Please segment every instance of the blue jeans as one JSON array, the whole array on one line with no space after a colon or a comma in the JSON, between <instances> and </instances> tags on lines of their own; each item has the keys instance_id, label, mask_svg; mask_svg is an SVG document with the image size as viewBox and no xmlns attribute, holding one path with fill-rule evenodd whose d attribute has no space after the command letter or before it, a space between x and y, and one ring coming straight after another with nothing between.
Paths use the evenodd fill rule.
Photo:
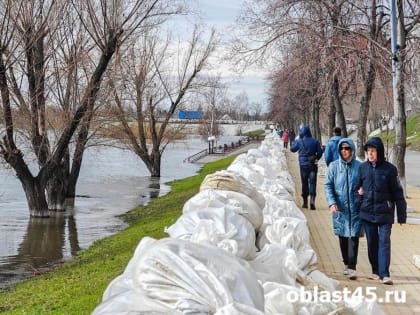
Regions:
<instances>
[{"instance_id":1,"label":"blue jeans","mask_svg":"<svg viewBox=\"0 0 420 315\"><path fill-rule=\"evenodd\" d=\"M391 256L391 238L390 240L392 225L391 223L383 224L373 223L363 220L362 221L367 240L368 252L369 259L372 269L372 273L379 275L382 280L385 277L389 277L390 275L389 269Z\"/></svg>"},{"instance_id":2,"label":"blue jeans","mask_svg":"<svg viewBox=\"0 0 420 315\"><path fill-rule=\"evenodd\" d=\"M302 190L302 196L304 200L310 195L315 197L316 195L317 172L317 167L314 169L310 167L306 166L300 166L300 171Z\"/></svg>"}]
</instances>

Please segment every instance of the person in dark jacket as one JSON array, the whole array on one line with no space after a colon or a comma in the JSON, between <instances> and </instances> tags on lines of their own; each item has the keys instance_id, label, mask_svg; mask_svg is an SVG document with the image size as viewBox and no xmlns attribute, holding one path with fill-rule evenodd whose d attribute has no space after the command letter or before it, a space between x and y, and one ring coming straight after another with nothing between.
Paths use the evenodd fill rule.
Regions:
<instances>
[{"instance_id":1,"label":"person in dark jacket","mask_svg":"<svg viewBox=\"0 0 420 315\"><path fill-rule=\"evenodd\" d=\"M335 127L333 131L333 135L329 140L326 146L324 154L324 158L327 166L328 167L331 162L338 159L339 158L338 145L339 141L342 139L341 132L341 128L339 127Z\"/></svg>"},{"instance_id":2,"label":"person in dark jacket","mask_svg":"<svg viewBox=\"0 0 420 315\"><path fill-rule=\"evenodd\" d=\"M392 285L393 282L391 278L389 269L391 256L391 230L395 215L395 206L397 210L397 221L401 224L406 223L406 201L404 197L404 193L398 177L397 167L385 160L384 147L382 140L378 137L373 137L366 142L364 149L367 153L367 161L362 163L359 169L359 173L357 185L359 187L360 207L360 216L367 240L368 250L368 255L372 270L372 275L367 277L374 280L381 279L382 283Z\"/></svg>"},{"instance_id":3,"label":"person in dark jacket","mask_svg":"<svg viewBox=\"0 0 420 315\"><path fill-rule=\"evenodd\" d=\"M294 130L292 129L294 128L290 129L289 134L289 136L290 148L295 140L296 136L296 135Z\"/></svg>"},{"instance_id":4,"label":"person in dark jacket","mask_svg":"<svg viewBox=\"0 0 420 315\"><path fill-rule=\"evenodd\" d=\"M325 184L325 194L327 203L332 214L333 226L334 234L339 237L339 243L344 265L344 270L343 274L352 280L357 279L356 270L359 242L359 238L362 233L362 225L359 216L359 209L356 203L357 199L357 183L360 161L356 160L355 149L355 145L352 139L348 138L341 138L336 149L339 153L339 158L331 163L328 169Z\"/></svg>"},{"instance_id":5,"label":"person in dark jacket","mask_svg":"<svg viewBox=\"0 0 420 315\"><path fill-rule=\"evenodd\" d=\"M299 139L294 141L290 149L293 152L298 152L299 158L298 156L299 161L301 181L303 203L302 208L308 208L308 196L310 196L310 206L311 210L316 210L315 203L316 191L317 173L318 169L317 162L322 156L323 152L320 142L312 137L309 126L301 126L299 133Z\"/></svg>"}]
</instances>

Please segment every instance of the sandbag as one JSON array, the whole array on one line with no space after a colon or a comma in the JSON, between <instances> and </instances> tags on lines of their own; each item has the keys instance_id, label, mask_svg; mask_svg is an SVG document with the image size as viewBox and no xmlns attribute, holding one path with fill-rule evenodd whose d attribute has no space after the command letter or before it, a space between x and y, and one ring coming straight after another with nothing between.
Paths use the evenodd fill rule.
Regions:
<instances>
[{"instance_id":1,"label":"sandbag","mask_svg":"<svg viewBox=\"0 0 420 315\"><path fill-rule=\"evenodd\" d=\"M249 261L250 266L254 269L258 278L262 283L269 282L276 282L284 284L295 285L298 266L295 251L279 244L268 244L259 252L253 260Z\"/></svg>"},{"instance_id":2,"label":"sandbag","mask_svg":"<svg viewBox=\"0 0 420 315\"><path fill-rule=\"evenodd\" d=\"M256 202L247 196L239 192L218 190L214 189L206 189L201 191L188 200L183 207L183 213L206 208L222 208L233 211L245 217L253 226L256 230L260 227L263 221L263 217L262 210Z\"/></svg>"},{"instance_id":3,"label":"sandbag","mask_svg":"<svg viewBox=\"0 0 420 315\"><path fill-rule=\"evenodd\" d=\"M255 232L253 226L247 219L233 211L222 208L205 208L193 211L189 211L181 215L175 223L164 230L171 237L185 240L197 243L212 245L221 248L230 252L234 255L246 259L252 259L256 255L255 238Z\"/></svg>"},{"instance_id":4,"label":"sandbag","mask_svg":"<svg viewBox=\"0 0 420 315\"><path fill-rule=\"evenodd\" d=\"M261 209L265 207L265 200L263 195L259 193L253 185L240 174L232 171L226 170L221 170L206 176L200 186L200 190L210 189L214 189L232 191L238 192L244 194L253 200L258 204Z\"/></svg>"},{"instance_id":5,"label":"sandbag","mask_svg":"<svg viewBox=\"0 0 420 315\"><path fill-rule=\"evenodd\" d=\"M140 304L144 301L144 295L150 301L154 301L159 307L158 312L163 308L169 309L186 314L214 314L220 309L230 304L235 303L248 306L252 309L263 311L264 307L264 301L263 290L251 268L245 262L225 251L212 246L207 246L172 238L167 238L157 241L146 237L139 244L124 273L119 280L126 278L131 280L125 282L130 298L135 300L138 294ZM103 309L102 304L112 305L111 299L117 299L123 285L116 289L111 287L118 284L113 281L105 292L103 302L97 309ZM141 307L134 303L129 306L133 309Z\"/></svg>"}]
</instances>

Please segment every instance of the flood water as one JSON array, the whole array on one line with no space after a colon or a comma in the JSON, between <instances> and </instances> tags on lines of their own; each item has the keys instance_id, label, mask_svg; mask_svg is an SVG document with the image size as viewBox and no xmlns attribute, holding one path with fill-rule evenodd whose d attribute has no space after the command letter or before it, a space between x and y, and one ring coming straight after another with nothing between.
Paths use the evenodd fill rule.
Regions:
<instances>
[{"instance_id":1,"label":"flood water","mask_svg":"<svg viewBox=\"0 0 420 315\"><path fill-rule=\"evenodd\" d=\"M163 183L173 180L192 176L200 169L199 165L182 162L185 158L206 148L206 143L196 137L185 142L168 145L162 158L162 178L152 179L142 161L131 152L110 147L94 147L87 150L83 161L83 165L77 186L77 196L73 208L69 208L66 212L54 213L49 219L30 218L23 190L13 171L0 164L0 288L49 268L51 265L65 261L76 255L79 250L87 248L94 241L112 234L123 229L127 226L118 216L139 205L147 203L150 199L169 192L169 187Z\"/></svg>"}]
</instances>

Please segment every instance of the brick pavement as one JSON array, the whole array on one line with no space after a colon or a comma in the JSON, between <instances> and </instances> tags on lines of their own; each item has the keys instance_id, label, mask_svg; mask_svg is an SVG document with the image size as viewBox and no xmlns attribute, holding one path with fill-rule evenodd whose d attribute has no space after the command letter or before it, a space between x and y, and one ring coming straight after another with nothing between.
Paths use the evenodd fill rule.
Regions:
<instances>
[{"instance_id":1,"label":"brick pavement","mask_svg":"<svg viewBox=\"0 0 420 315\"><path fill-rule=\"evenodd\" d=\"M413 254L420 254L420 225L407 224L403 225L394 224L391 236L392 248L390 272L395 285L389 286L379 282L367 279L367 275L371 273L371 270L367 255L366 238L360 240L357 270L358 280L349 280L342 274L343 266L337 237L333 233L331 216L326 203L324 192L325 164L320 164L317 186L316 211L305 209L303 211L307 218L311 237L311 244L318 256L318 269L331 277L340 281L339 291L346 287L353 292L360 292L362 296L368 296L365 290L372 290L378 298L383 298L388 294L394 294L398 299L406 292L406 303L378 303L385 314L420 314L420 270L412 263ZM297 157L297 153L286 152L289 170L295 182L296 188L296 204L301 207L302 201L300 194L300 178ZM418 216L420 212L420 188L408 187L407 194L414 197L406 199L409 205L415 211L409 216Z\"/></svg>"}]
</instances>

